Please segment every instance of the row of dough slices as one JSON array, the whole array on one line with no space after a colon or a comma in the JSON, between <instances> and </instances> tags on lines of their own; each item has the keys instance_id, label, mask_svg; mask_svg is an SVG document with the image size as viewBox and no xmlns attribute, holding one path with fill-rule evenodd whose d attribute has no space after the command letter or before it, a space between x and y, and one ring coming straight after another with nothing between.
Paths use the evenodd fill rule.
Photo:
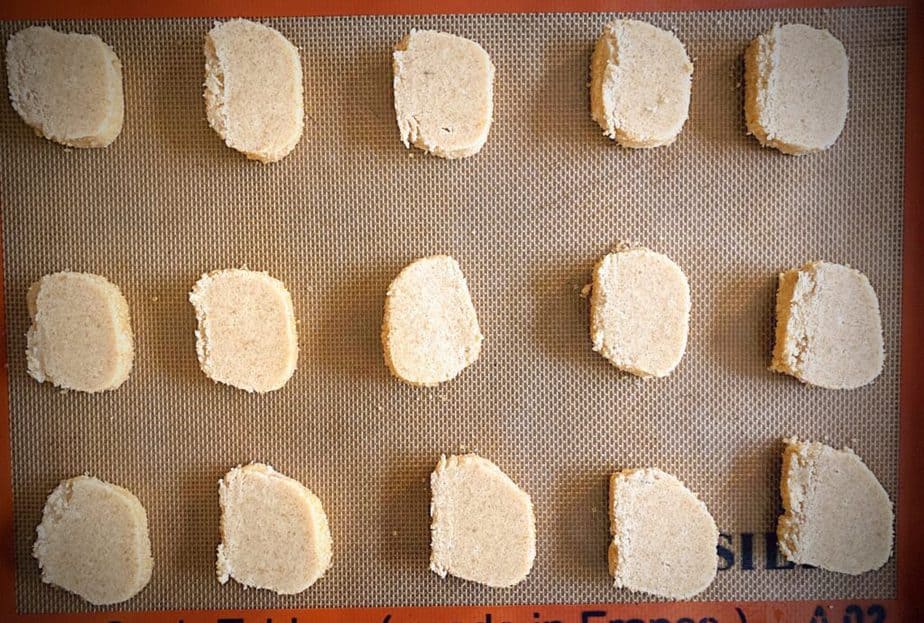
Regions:
<instances>
[{"instance_id":1,"label":"row of dough slices","mask_svg":"<svg viewBox=\"0 0 924 623\"><path fill-rule=\"evenodd\" d=\"M841 573L858 574L881 567L890 558L893 538L893 511L887 493L861 459L849 449L837 450L822 444L788 439L784 450L781 489L784 512L778 520L778 542L786 559ZM333 549L327 515L319 498L301 483L257 462L230 470L219 483L221 543L217 547L217 576L222 585L232 578L246 586L288 594L303 592L320 579L332 563ZM609 505L612 540L609 547L609 568L616 587L674 599L687 599L706 589L716 576L719 531L705 504L676 477L654 468L620 470L611 475ZM153 567L146 512L134 493L86 475L62 481L48 498L33 550L41 568L43 581L65 589L96 605L116 603L132 598L149 583ZM494 587L510 587L528 578L536 556L536 526L531 498L493 462L474 454L442 456L431 476L431 570L442 577L449 575Z\"/></svg>"},{"instance_id":2,"label":"row of dough slices","mask_svg":"<svg viewBox=\"0 0 924 623\"><path fill-rule=\"evenodd\" d=\"M883 369L884 353L878 298L865 275L849 267L823 262L812 262L780 274L777 301L777 329L771 369L795 376L805 383L828 388L855 388L873 381ZM27 369L36 380L67 389L94 392L118 388L129 376L135 356L128 304L118 287L99 275L64 272L44 276L30 288L27 304L33 321L27 335ZM210 379L254 393L281 389L297 369L298 338L292 298L282 282L262 272L232 269L203 274L189 294L198 322L196 348L201 368ZM686 349L691 303L689 283L681 268L666 256L643 248L625 248L605 256L595 267L590 302L590 333L594 349L620 369L642 377L667 377L679 364ZM458 263L448 255L417 259L401 271L388 288L385 299L382 339L385 362L396 377L413 385L430 386L449 381L479 358L483 338L467 282Z\"/></svg>"},{"instance_id":3,"label":"row of dough slices","mask_svg":"<svg viewBox=\"0 0 924 623\"><path fill-rule=\"evenodd\" d=\"M291 153L304 131L303 74L298 49L277 30L248 20L238 19L216 25L205 37L205 108L208 122L228 146L262 162L276 162ZM843 45L828 32L800 24L776 25L753 40L745 54L746 118L748 129L761 143L798 155L829 148L845 126L848 104L848 61ZM29 27L12 36L7 47L8 85L13 106L24 120L46 138L76 147L106 147L120 134L124 113L121 64L112 49L95 35L64 34L45 27ZM413 31L396 45L393 56L395 112L402 142L448 159L475 155L486 142L492 122L494 67L486 51L477 43L455 35L433 31ZM643 148L668 145L675 141L688 117L693 66L682 43L672 33L637 20L617 20L606 25L592 56L590 87L591 114L607 135L626 147Z\"/></svg>"}]
</instances>

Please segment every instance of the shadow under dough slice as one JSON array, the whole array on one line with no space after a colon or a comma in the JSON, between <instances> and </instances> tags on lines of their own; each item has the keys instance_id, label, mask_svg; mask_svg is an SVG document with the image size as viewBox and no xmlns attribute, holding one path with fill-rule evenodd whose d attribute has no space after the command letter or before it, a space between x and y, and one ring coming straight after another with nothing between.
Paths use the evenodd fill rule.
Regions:
<instances>
[{"instance_id":1,"label":"shadow under dough slice","mask_svg":"<svg viewBox=\"0 0 924 623\"><path fill-rule=\"evenodd\" d=\"M880 568L891 556L894 517L891 502L885 490L860 458L849 449L837 450L821 443L787 439L783 457L781 485L784 513L779 519L777 531L780 548L787 559L798 564L806 564L837 572L855 575Z\"/></svg>"},{"instance_id":2,"label":"shadow under dough slice","mask_svg":"<svg viewBox=\"0 0 924 623\"><path fill-rule=\"evenodd\" d=\"M298 339L292 299L284 284L266 273L241 269L218 270L201 276L188 296L195 309L198 322L197 335L197 353L202 371L214 381L224 383L247 391L261 393L281 389L295 372L298 355Z\"/></svg>"},{"instance_id":3,"label":"shadow under dough slice","mask_svg":"<svg viewBox=\"0 0 924 623\"><path fill-rule=\"evenodd\" d=\"M222 585L232 578L246 586L270 590L280 594L295 594L304 591L316 582L330 566L332 557L332 544L327 517L319 498L299 482L275 471L267 465L254 463L230 470L219 483L222 541L217 550L217 576Z\"/></svg>"},{"instance_id":4,"label":"shadow under dough slice","mask_svg":"<svg viewBox=\"0 0 924 623\"><path fill-rule=\"evenodd\" d=\"M9 92L12 105L23 120L39 134L53 141L77 148L100 148L110 145L121 132L124 116L124 107L121 63L111 48L96 35L59 32L47 27L29 27L14 34L8 41L6 60Z\"/></svg>"},{"instance_id":5,"label":"shadow under dough slice","mask_svg":"<svg viewBox=\"0 0 924 623\"><path fill-rule=\"evenodd\" d=\"M204 100L208 122L227 145L253 159L268 163L280 160L293 150L301 138L304 127L304 102L302 68L298 49L279 32L265 25L242 19L236 19L217 25L206 34L204 49L206 59Z\"/></svg>"},{"instance_id":6,"label":"shadow under dough slice","mask_svg":"<svg viewBox=\"0 0 924 623\"><path fill-rule=\"evenodd\" d=\"M672 599L687 599L705 590L713 581L717 572L718 529L705 504L678 479L658 469L626 469L613 474L610 481L610 499L609 510L613 539L609 549L609 567L616 586Z\"/></svg>"},{"instance_id":7,"label":"shadow under dough slice","mask_svg":"<svg viewBox=\"0 0 924 623\"><path fill-rule=\"evenodd\" d=\"M58 586L96 605L115 604L129 599L141 591L149 582L153 567L146 512L136 496L124 488L87 476L80 476L61 482L47 498L32 554L38 560L44 582Z\"/></svg>"},{"instance_id":8,"label":"shadow under dough slice","mask_svg":"<svg viewBox=\"0 0 924 623\"><path fill-rule=\"evenodd\" d=\"M27 368L30 375L41 383L47 381L60 388L90 392L96 392L116 389L127 379L132 369L134 357L134 342L128 305L119 288L101 276L84 273L62 272L44 276L31 286L27 296L27 303L32 322L27 334Z\"/></svg>"},{"instance_id":9,"label":"shadow under dough slice","mask_svg":"<svg viewBox=\"0 0 924 623\"><path fill-rule=\"evenodd\" d=\"M396 45L393 55L393 81L395 110L402 141L407 148L411 145L443 158L458 158L471 156L480 151L487 139L492 121L494 67L486 51L477 43L455 35L441 32L413 30Z\"/></svg>"},{"instance_id":10,"label":"shadow under dough slice","mask_svg":"<svg viewBox=\"0 0 924 623\"><path fill-rule=\"evenodd\" d=\"M441 577L448 575L494 587L510 587L524 580L532 569L536 551L535 518L530 497L492 462L473 454L446 457L442 455L431 477L431 550L430 569Z\"/></svg>"}]
</instances>

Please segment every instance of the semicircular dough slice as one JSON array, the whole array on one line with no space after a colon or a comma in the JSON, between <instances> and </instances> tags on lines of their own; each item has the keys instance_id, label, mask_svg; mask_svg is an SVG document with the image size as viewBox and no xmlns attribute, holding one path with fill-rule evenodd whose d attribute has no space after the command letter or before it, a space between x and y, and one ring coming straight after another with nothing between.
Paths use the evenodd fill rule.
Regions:
<instances>
[{"instance_id":1,"label":"semicircular dough slice","mask_svg":"<svg viewBox=\"0 0 924 623\"><path fill-rule=\"evenodd\" d=\"M452 379L478 358L483 338L465 278L456 260L447 256L435 256L416 260L403 269L390 285L386 295L382 335L385 360L393 374L400 379L414 385L431 386Z\"/></svg>"},{"instance_id":2,"label":"semicircular dough slice","mask_svg":"<svg viewBox=\"0 0 924 623\"><path fill-rule=\"evenodd\" d=\"M11 36L7 44L7 63L8 87L12 105L23 120L39 134L50 140L73 147L84 148L106 147L114 141L121 131L124 117L124 107L121 63L111 48L96 35L59 32L47 27L28 27Z\"/></svg>"},{"instance_id":3,"label":"semicircular dough slice","mask_svg":"<svg viewBox=\"0 0 924 623\"><path fill-rule=\"evenodd\" d=\"M799 564L806 564L837 572L855 575L880 568L891 556L893 537L893 509L887 493L861 459L849 449L837 450L821 443L787 439L783 456L781 490L784 512L779 518L777 530L780 549L789 561Z\"/></svg>"},{"instance_id":4,"label":"semicircular dough slice","mask_svg":"<svg viewBox=\"0 0 924 623\"><path fill-rule=\"evenodd\" d=\"M611 475L609 510L613 539L609 549L609 567L617 588L624 588L673 599L687 599L706 589L714 580L717 570L718 529L705 504L676 477L654 468L622 470Z\"/></svg>"},{"instance_id":5,"label":"semicircular dough slice","mask_svg":"<svg viewBox=\"0 0 924 623\"><path fill-rule=\"evenodd\" d=\"M590 331L594 349L620 369L642 377L661 377L669 375L680 362L686 347L691 303L688 281L680 267L666 256L643 248L638 248L608 254L595 266L592 289L590 319Z\"/></svg>"},{"instance_id":6,"label":"semicircular dough slice","mask_svg":"<svg viewBox=\"0 0 924 623\"><path fill-rule=\"evenodd\" d=\"M843 44L829 32L801 24L777 24L766 33L754 38L745 54L745 114L748 130L765 146L774 147L785 153L796 155L828 149L836 142L844 127L848 110L848 59Z\"/></svg>"},{"instance_id":7,"label":"semicircular dough slice","mask_svg":"<svg viewBox=\"0 0 924 623\"><path fill-rule=\"evenodd\" d=\"M95 392L116 389L127 379L132 369L134 356L134 343L128 304L118 287L101 276L86 273L60 272L44 276L31 286L27 296L27 303L32 322L27 334L27 366L29 374L40 383L47 381L61 388L90 392Z\"/></svg>"},{"instance_id":8,"label":"semicircular dough slice","mask_svg":"<svg viewBox=\"0 0 924 623\"><path fill-rule=\"evenodd\" d=\"M190 293L189 298L195 309L198 322L196 347L201 369L212 380L252 392L264 393L282 388L295 371L298 355L298 339L292 299L284 284L266 273L241 269L229 269L203 274Z\"/></svg>"},{"instance_id":9,"label":"semicircular dough slice","mask_svg":"<svg viewBox=\"0 0 924 623\"><path fill-rule=\"evenodd\" d=\"M94 605L115 604L129 599L142 590L150 580L153 566L146 511L134 494L123 488L89 476L79 476L61 482L49 496L44 507L42 520L36 529L37 535L32 551L42 571L42 580L76 594Z\"/></svg>"},{"instance_id":10,"label":"semicircular dough slice","mask_svg":"<svg viewBox=\"0 0 924 623\"><path fill-rule=\"evenodd\" d=\"M393 57L395 111L402 141L407 148L411 145L443 158L460 158L476 154L486 142L492 121L494 67L486 51L476 42L454 35L442 32L413 30L396 45Z\"/></svg>"},{"instance_id":11,"label":"semicircular dough slice","mask_svg":"<svg viewBox=\"0 0 924 623\"><path fill-rule=\"evenodd\" d=\"M444 579L447 574L493 587L510 587L524 580L532 569L536 553L535 518L530 497L492 462L474 454L442 456L431 476L431 548L430 569Z\"/></svg>"},{"instance_id":12,"label":"semicircular dough slice","mask_svg":"<svg viewBox=\"0 0 924 623\"><path fill-rule=\"evenodd\" d=\"M591 115L607 135L626 148L647 148L668 145L674 142L688 117L693 67L682 42L672 33L644 22L633 20L616 20L606 25L596 44L591 63Z\"/></svg>"},{"instance_id":13,"label":"semicircular dough slice","mask_svg":"<svg viewBox=\"0 0 924 623\"><path fill-rule=\"evenodd\" d=\"M217 550L217 574L222 585L232 578L246 586L270 590L280 594L295 594L304 591L316 582L330 566L332 557L332 542L327 518L320 499L299 482L275 471L270 466L255 463L231 469L219 483L222 541Z\"/></svg>"},{"instance_id":14,"label":"semicircular dough slice","mask_svg":"<svg viewBox=\"0 0 924 623\"><path fill-rule=\"evenodd\" d=\"M881 372L884 360L884 347L878 298L865 275L847 266L825 262L810 262L800 267L780 274L776 306L776 339L771 369L794 376L805 383L831 389L852 389L871 383Z\"/></svg>"},{"instance_id":15,"label":"semicircular dough slice","mask_svg":"<svg viewBox=\"0 0 924 623\"><path fill-rule=\"evenodd\" d=\"M204 97L209 124L230 147L253 159L266 163L278 161L290 153L301 139L304 126L303 79L298 49L277 30L242 18L218 24L206 34L204 49L206 59Z\"/></svg>"}]
</instances>

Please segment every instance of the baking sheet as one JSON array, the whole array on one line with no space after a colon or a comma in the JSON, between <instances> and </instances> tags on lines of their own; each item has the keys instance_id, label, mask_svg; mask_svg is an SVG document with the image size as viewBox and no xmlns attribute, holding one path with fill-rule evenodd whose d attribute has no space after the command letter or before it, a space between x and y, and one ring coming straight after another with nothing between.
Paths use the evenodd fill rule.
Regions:
<instances>
[{"instance_id":1,"label":"baking sheet","mask_svg":"<svg viewBox=\"0 0 924 623\"><path fill-rule=\"evenodd\" d=\"M78 598L42 584L30 549L45 497L60 479L87 471L133 490L148 510L155 561L152 583L123 609L625 601L650 598L613 589L606 570L608 473L623 466L655 465L676 474L705 499L736 560L699 599L891 598L895 596L895 559L878 571L854 578L812 569L768 569L763 534L773 531L777 515L780 438L794 434L856 449L897 503L905 12L899 8L632 15L678 32L695 64L690 120L674 146L650 151L625 151L603 137L588 113L587 69L594 40L611 14L263 19L301 47L306 89L306 134L291 156L273 166L250 162L226 147L204 121L202 37L212 20L50 23L60 29L97 33L113 46L124 66L126 121L121 137L107 150L72 151L36 138L7 103L0 106L0 167L11 406L18 607L22 612L87 610ZM298 596L281 596L214 581L214 555L218 537L217 481L229 466L260 459L307 484L325 502L335 543L333 568L315 586ZM880 296L887 353L884 373L871 387L840 392L811 389L769 371L776 273L813 258L849 263L866 273ZM830 28L850 55L851 113L840 141L827 153L794 159L763 148L744 134L740 55L749 40L777 20ZM427 572L429 473L441 452L476 450L497 463L532 495L537 513L538 557L529 579L511 590L494 590ZM673 257L690 277L693 305L688 354L671 378L646 382L617 371L590 348L586 301L579 295L596 260L623 239L639 242ZM495 122L485 149L473 159L449 162L405 150L398 140L391 99L390 47L411 27L444 29L480 41L496 63ZM118 392L89 396L37 384L25 374L26 289L39 275L65 269L102 273L121 286L131 306L137 353L133 376ZM194 347L195 317L185 295L202 271L235 266L268 270L290 287L300 325L300 367L284 390L260 397L211 383L199 370ZM465 271L486 339L480 360L453 382L427 391L391 379L383 363L379 336L384 293L391 278L411 259L435 253L453 254ZM3 40L27 23L0 23ZM746 569L746 540L753 542L753 569Z\"/></svg>"}]
</instances>

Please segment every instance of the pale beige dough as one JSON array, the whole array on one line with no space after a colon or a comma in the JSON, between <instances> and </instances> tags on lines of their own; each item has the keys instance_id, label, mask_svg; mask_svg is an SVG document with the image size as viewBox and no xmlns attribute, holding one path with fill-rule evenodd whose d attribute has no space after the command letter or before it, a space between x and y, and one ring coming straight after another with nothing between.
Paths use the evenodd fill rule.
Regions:
<instances>
[{"instance_id":1,"label":"pale beige dough","mask_svg":"<svg viewBox=\"0 0 924 623\"><path fill-rule=\"evenodd\" d=\"M129 599L141 591L150 581L153 566L146 511L134 494L124 488L87 476L78 476L61 482L49 496L44 508L42 520L36 529L37 535L33 550L42 572L42 580L76 594L94 605L115 604Z\"/></svg>"},{"instance_id":2,"label":"pale beige dough","mask_svg":"<svg viewBox=\"0 0 924 623\"><path fill-rule=\"evenodd\" d=\"M386 295L382 337L385 360L393 374L400 379L415 385L432 386L456 377L464 368L477 360L483 338L465 278L456 260L447 256L433 256L414 261L402 270L390 285Z\"/></svg>"},{"instance_id":3,"label":"pale beige dough","mask_svg":"<svg viewBox=\"0 0 924 623\"><path fill-rule=\"evenodd\" d=\"M190 293L189 298L195 309L198 322L196 347L201 369L210 379L248 391L261 393L281 389L295 371L298 355L298 337L291 296L282 282L265 273L241 269L229 269L203 274Z\"/></svg>"},{"instance_id":4,"label":"pale beige dough","mask_svg":"<svg viewBox=\"0 0 924 623\"><path fill-rule=\"evenodd\" d=\"M691 303L688 281L682 270L666 256L643 248L636 248L608 254L595 267L592 288L590 318L590 332L594 349L620 369L642 377L663 377L669 375L680 362L686 347Z\"/></svg>"},{"instance_id":5,"label":"pale beige dough","mask_svg":"<svg viewBox=\"0 0 924 623\"><path fill-rule=\"evenodd\" d=\"M132 369L134 356L134 342L128 305L119 288L103 277L85 273L61 272L44 276L31 286L27 296L27 303L32 322L27 334L27 370L39 383L47 381L61 388L90 392L95 392L116 389L127 379Z\"/></svg>"},{"instance_id":6,"label":"pale beige dough","mask_svg":"<svg viewBox=\"0 0 924 623\"><path fill-rule=\"evenodd\" d=\"M827 149L833 145L843 130L848 110L848 59L843 45L826 30L819 30L803 24L774 24L768 32L753 39L745 54L745 114L748 131L764 145L776 148L785 153L798 155Z\"/></svg>"},{"instance_id":7,"label":"pale beige dough","mask_svg":"<svg viewBox=\"0 0 924 623\"><path fill-rule=\"evenodd\" d=\"M682 42L672 33L644 22L633 20L617 20L607 24L598 40L592 57L590 90L592 118L600 125L606 135L625 147L645 148L669 145L675 141L688 117L693 67Z\"/></svg>"},{"instance_id":8,"label":"pale beige dough","mask_svg":"<svg viewBox=\"0 0 924 623\"><path fill-rule=\"evenodd\" d=\"M278 161L290 153L301 139L304 126L303 73L298 49L279 32L267 26L244 19L237 19L215 25L206 35L204 49L206 59L204 96L208 121L227 145L253 159L266 163Z\"/></svg>"},{"instance_id":9,"label":"pale beige dough","mask_svg":"<svg viewBox=\"0 0 924 623\"><path fill-rule=\"evenodd\" d=\"M781 486L784 515L780 516L777 529L780 548L787 559L798 564L806 564L837 572L855 575L880 568L891 556L893 537L893 508L887 493L861 459L849 449L837 450L821 443L787 439L783 456Z\"/></svg>"},{"instance_id":10,"label":"pale beige dough","mask_svg":"<svg viewBox=\"0 0 924 623\"><path fill-rule=\"evenodd\" d=\"M486 51L477 43L448 33L413 30L396 45L393 57L395 111L402 141L406 147L414 146L443 158L460 158L476 154L486 142L492 121L494 67Z\"/></svg>"},{"instance_id":11,"label":"pale beige dough","mask_svg":"<svg viewBox=\"0 0 924 623\"><path fill-rule=\"evenodd\" d=\"M776 306L776 341L770 369L794 376L805 383L831 389L851 389L870 383L881 373L884 359L884 348L878 299L866 276L850 267L826 262L809 262L801 267L780 274Z\"/></svg>"},{"instance_id":12,"label":"pale beige dough","mask_svg":"<svg viewBox=\"0 0 924 623\"><path fill-rule=\"evenodd\" d=\"M123 127L124 109L121 63L111 48L96 35L59 32L47 27L28 27L11 36L7 44L6 60L9 92L12 105L23 120L41 136L64 145L82 148L106 147L116 139Z\"/></svg>"},{"instance_id":13,"label":"pale beige dough","mask_svg":"<svg viewBox=\"0 0 924 623\"><path fill-rule=\"evenodd\" d=\"M431 477L431 548L430 569L441 577L449 575L494 587L510 587L524 580L532 569L536 551L535 517L530 497L492 462L474 454L442 456Z\"/></svg>"},{"instance_id":14,"label":"pale beige dough","mask_svg":"<svg viewBox=\"0 0 924 623\"><path fill-rule=\"evenodd\" d=\"M270 590L280 594L295 594L304 591L316 582L330 566L332 558L332 542L327 518L320 499L298 481L274 471L272 467L257 462L229 471L219 483L222 541L217 550L217 576L222 585L232 578L245 586Z\"/></svg>"},{"instance_id":15,"label":"pale beige dough","mask_svg":"<svg viewBox=\"0 0 924 623\"><path fill-rule=\"evenodd\" d=\"M658 469L625 469L611 475L609 510L613 539L609 549L609 567L617 588L625 588L672 599L687 599L706 589L714 580L717 570L717 550L719 533L715 522L704 503L677 478Z\"/></svg>"}]
</instances>

